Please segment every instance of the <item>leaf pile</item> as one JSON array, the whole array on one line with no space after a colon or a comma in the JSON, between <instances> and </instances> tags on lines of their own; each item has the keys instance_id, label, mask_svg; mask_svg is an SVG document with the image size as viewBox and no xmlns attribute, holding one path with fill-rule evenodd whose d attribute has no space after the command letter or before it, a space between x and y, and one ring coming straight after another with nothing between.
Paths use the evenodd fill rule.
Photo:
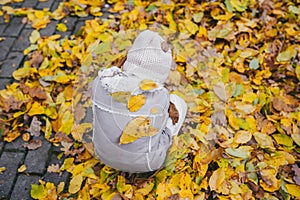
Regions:
<instances>
[{"instance_id":1,"label":"leaf pile","mask_svg":"<svg viewBox=\"0 0 300 200\"><path fill-rule=\"evenodd\" d=\"M109 1L108 18L100 18L104 5L104 1L78 1L63 1L55 12L35 10L31 8L12 9L4 0L1 12L7 21L11 14L25 16L28 22L35 28L30 37L31 44L23 53L29 56L23 67L14 72L13 76L17 81L0 92L0 105L4 140L10 142L21 135L32 132L29 125L35 116L40 122L39 126L46 139L54 143L60 143L66 158L59 171L65 170L73 174L67 190L63 190L64 184L55 185L41 181L39 185L32 185L31 196L37 199L54 199L65 197L71 199L110 199L114 198L135 199L299 199L299 186L300 116L299 112L300 48L300 8L296 1L248 0L236 1L232 0L220 1ZM102 164L92 156L89 143L82 143L82 139L91 128L90 124L81 122L90 103L89 94L90 82L99 68L120 65L138 32L147 28L157 31L166 38L172 46L173 56L177 66L177 71L171 71L167 84L168 88L187 101L189 110L182 134L174 138L167 158L165 167L150 177L130 179L122 173ZM45 27L51 20L59 20L68 15L86 16L95 15L94 19L88 20L76 35L61 39L59 34L48 37L39 35L38 29ZM28 142L34 138L30 134Z\"/></svg>"}]
</instances>

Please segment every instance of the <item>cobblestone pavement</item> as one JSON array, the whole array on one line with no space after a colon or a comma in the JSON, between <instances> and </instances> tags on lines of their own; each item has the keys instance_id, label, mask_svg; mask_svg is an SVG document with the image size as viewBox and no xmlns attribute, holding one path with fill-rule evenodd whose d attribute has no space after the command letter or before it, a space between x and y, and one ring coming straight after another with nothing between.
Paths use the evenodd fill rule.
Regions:
<instances>
[{"instance_id":1,"label":"cobblestone pavement","mask_svg":"<svg viewBox=\"0 0 300 200\"><path fill-rule=\"evenodd\" d=\"M60 174L47 172L47 168L49 165L56 164L62 165L63 159L58 160L59 148L52 145L44 139L42 137L43 146L35 150L28 150L22 146L23 142L21 138L19 138L11 143L7 143L0 140L0 167L5 167L6 169L0 176L0 200L12 199L13 200L25 200L32 199L30 196L31 184L37 184L40 179L52 182L56 185L62 181L67 183L70 177L67 172ZM13 82L12 74L17 68L21 67L26 58L23 54L23 50L29 46L29 36L33 30L30 25L22 24L22 17L11 16L9 23L5 23L2 17L0 17L0 37L6 39L0 42L0 90L4 89L9 84ZM71 16L61 20L67 25L68 29L67 32L62 32L56 31L56 24L61 22L53 20L46 28L40 30L41 36L47 36L55 34L60 34L64 37L70 35L75 34L84 23L87 18L79 18ZM59 0L49 0L44 2L40 2L37 0L24 0L23 2L17 3L13 3L12 6L16 8L27 7L31 7L37 9L49 8L53 12L61 1ZM25 164L27 168L24 172L19 173L18 169L21 165ZM69 186L66 184L65 189Z\"/></svg>"}]
</instances>

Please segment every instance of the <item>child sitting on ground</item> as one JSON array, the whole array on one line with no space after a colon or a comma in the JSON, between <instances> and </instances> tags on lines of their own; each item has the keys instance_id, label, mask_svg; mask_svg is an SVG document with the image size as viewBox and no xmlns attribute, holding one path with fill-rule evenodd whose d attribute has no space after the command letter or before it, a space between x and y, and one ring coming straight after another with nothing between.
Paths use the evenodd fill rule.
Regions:
<instances>
[{"instance_id":1,"label":"child sitting on ground","mask_svg":"<svg viewBox=\"0 0 300 200\"><path fill-rule=\"evenodd\" d=\"M184 121L187 109L186 103L181 98L174 94L170 94L163 85L167 78L172 64L172 53L166 42L160 37L158 33L147 30L140 33L134 42L127 55L127 58L123 65L121 70L117 67L113 67L102 70L98 72L98 76L94 79L92 89L93 115L93 138L94 150L96 154L102 162L114 168L125 172L136 173L148 172L156 170L162 167L166 157L168 149L172 142L172 136L177 135ZM178 118L170 118L169 111L170 109L178 111ZM147 85L151 87L142 88Z\"/></svg>"}]
</instances>

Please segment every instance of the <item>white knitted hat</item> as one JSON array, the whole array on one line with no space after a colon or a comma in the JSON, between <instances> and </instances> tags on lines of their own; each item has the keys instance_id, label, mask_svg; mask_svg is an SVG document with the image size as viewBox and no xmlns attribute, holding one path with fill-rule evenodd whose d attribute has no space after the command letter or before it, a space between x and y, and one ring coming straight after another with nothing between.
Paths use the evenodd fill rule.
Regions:
<instances>
[{"instance_id":1,"label":"white knitted hat","mask_svg":"<svg viewBox=\"0 0 300 200\"><path fill-rule=\"evenodd\" d=\"M163 39L158 33L147 30L142 32L141 32L135 40L127 55L127 58L123 66L123 71L128 72L126 73L133 74L142 79L150 79L162 83L167 79L172 63L172 56L171 49L165 44L167 44Z\"/></svg>"}]
</instances>

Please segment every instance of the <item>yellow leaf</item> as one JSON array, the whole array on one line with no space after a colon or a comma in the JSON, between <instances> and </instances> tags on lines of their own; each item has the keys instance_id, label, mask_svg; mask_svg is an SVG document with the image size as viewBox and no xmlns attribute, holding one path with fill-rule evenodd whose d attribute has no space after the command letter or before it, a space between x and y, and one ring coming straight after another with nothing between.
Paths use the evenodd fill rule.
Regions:
<instances>
[{"instance_id":1,"label":"yellow leaf","mask_svg":"<svg viewBox=\"0 0 300 200\"><path fill-rule=\"evenodd\" d=\"M154 181L150 180L150 181L146 183L144 187L141 188L136 190L135 192L140 194L144 196L148 195L152 190L154 186Z\"/></svg>"},{"instance_id":2,"label":"yellow leaf","mask_svg":"<svg viewBox=\"0 0 300 200\"><path fill-rule=\"evenodd\" d=\"M297 198L298 199L300 199L300 195L299 190L300 192L300 187L299 185L291 184L286 184L285 186L287 189L288 193Z\"/></svg>"},{"instance_id":3,"label":"yellow leaf","mask_svg":"<svg viewBox=\"0 0 300 200\"><path fill-rule=\"evenodd\" d=\"M33 185L31 185L31 189L30 193L32 198L37 199L42 199L46 197L47 195L47 191L45 189L44 185L31 184Z\"/></svg>"},{"instance_id":4,"label":"yellow leaf","mask_svg":"<svg viewBox=\"0 0 300 200\"><path fill-rule=\"evenodd\" d=\"M124 196L130 199L132 198L133 194L133 189L131 185L130 184L126 184L126 181L124 177L122 176L118 176L117 185L117 189L120 193L124 194Z\"/></svg>"},{"instance_id":5,"label":"yellow leaf","mask_svg":"<svg viewBox=\"0 0 300 200\"><path fill-rule=\"evenodd\" d=\"M65 184L64 182L60 182L57 186L57 194L59 194L64 190Z\"/></svg>"},{"instance_id":6,"label":"yellow leaf","mask_svg":"<svg viewBox=\"0 0 300 200\"><path fill-rule=\"evenodd\" d=\"M143 116L139 116L130 121L128 123L124 129L120 138L120 144L127 144L133 142L138 139L142 137L148 137L154 135L158 132L158 129L150 125L150 119L147 117Z\"/></svg>"},{"instance_id":7,"label":"yellow leaf","mask_svg":"<svg viewBox=\"0 0 300 200\"><path fill-rule=\"evenodd\" d=\"M31 44L33 44L37 42L37 41L40 37L40 33L36 30L34 30L31 34L29 39Z\"/></svg>"},{"instance_id":8,"label":"yellow leaf","mask_svg":"<svg viewBox=\"0 0 300 200\"><path fill-rule=\"evenodd\" d=\"M130 112L135 112L137 111L145 104L146 100L146 96L142 94L138 95L135 95L130 97L128 102L127 106Z\"/></svg>"},{"instance_id":9,"label":"yellow leaf","mask_svg":"<svg viewBox=\"0 0 300 200\"><path fill-rule=\"evenodd\" d=\"M300 134L298 133L293 133L295 134L291 134L291 136L294 142L299 146L300 146Z\"/></svg>"},{"instance_id":10,"label":"yellow leaf","mask_svg":"<svg viewBox=\"0 0 300 200\"><path fill-rule=\"evenodd\" d=\"M272 138L266 134L257 132L256 131L253 135L256 141L260 147L264 149L266 148L272 150L274 150L275 149L272 141Z\"/></svg>"},{"instance_id":11,"label":"yellow leaf","mask_svg":"<svg viewBox=\"0 0 300 200\"><path fill-rule=\"evenodd\" d=\"M171 196L172 194L168 187L166 183L159 183L159 185L157 187L156 192L157 196L157 200L164 200Z\"/></svg>"},{"instance_id":12,"label":"yellow leaf","mask_svg":"<svg viewBox=\"0 0 300 200\"><path fill-rule=\"evenodd\" d=\"M18 168L18 172L20 173L25 171L27 168L25 164L24 164Z\"/></svg>"},{"instance_id":13,"label":"yellow leaf","mask_svg":"<svg viewBox=\"0 0 300 200\"><path fill-rule=\"evenodd\" d=\"M131 94L130 92L118 91L119 92L115 92L110 94L114 100L115 100L121 103L125 103L127 104L130 98Z\"/></svg>"},{"instance_id":14,"label":"yellow leaf","mask_svg":"<svg viewBox=\"0 0 300 200\"><path fill-rule=\"evenodd\" d=\"M75 176L71 179L69 188L69 192L72 194L74 194L78 192L81 188L82 183L83 179L83 176L80 174L79 174Z\"/></svg>"},{"instance_id":15,"label":"yellow leaf","mask_svg":"<svg viewBox=\"0 0 300 200\"><path fill-rule=\"evenodd\" d=\"M58 23L56 26L56 28L58 31L65 32L67 31L67 26L66 25L62 23Z\"/></svg>"},{"instance_id":16,"label":"yellow leaf","mask_svg":"<svg viewBox=\"0 0 300 200\"><path fill-rule=\"evenodd\" d=\"M0 167L0 174L2 174L6 169L6 167Z\"/></svg>"},{"instance_id":17,"label":"yellow leaf","mask_svg":"<svg viewBox=\"0 0 300 200\"><path fill-rule=\"evenodd\" d=\"M277 143L285 146L290 147L293 145L293 141L292 138L285 134L284 134L278 133L280 134L273 134L272 136L276 141Z\"/></svg>"},{"instance_id":18,"label":"yellow leaf","mask_svg":"<svg viewBox=\"0 0 300 200\"><path fill-rule=\"evenodd\" d=\"M90 123L83 123L79 125L77 125L77 124L72 127L71 133L74 139L78 141L82 141L82 137L84 133L87 133L92 130L92 124Z\"/></svg>"},{"instance_id":19,"label":"yellow leaf","mask_svg":"<svg viewBox=\"0 0 300 200\"><path fill-rule=\"evenodd\" d=\"M276 170L274 169L264 169L260 171L260 172L262 179L261 181L260 179L260 184L263 189L269 192L273 192L277 190L279 190L281 181L276 178Z\"/></svg>"},{"instance_id":20,"label":"yellow leaf","mask_svg":"<svg viewBox=\"0 0 300 200\"><path fill-rule=\"evenodd\" d=\"M234 136L234 142L238 144L244 144L246 143L252 138L252 134L250 132L246 131L238 131Z\"/></svg>"},{"instance_id":21,"label":"yellow leaf","mask_svg":"<svg viewBox=\"0 0 300 200\"><path fill-rule=\"evenodd\" d=\"M141 81L139 85L140 89L144 91L152 90L153 89L157 88L157 84L152 80L148 79L145 79Z\"/></svg>"},{"instance_id":22,"label":"yellow leaf","mask_svg":"<svg viewBox=\"0 0 300 200\"><path fill-rule=\"evenodd\" d=\"M216 191L222 184L225 180L225 171L221 168L220 168L213 172L213 173L209 180L209 185L211 189L211 190L215 190Z\"/></svg>"},{"instance_id":23,"label":"yellow leaf","mask_svg":"<svg viewBox=\"0 0 300 200\"><path fill-rule=\"evenodd\" d=\"M28 113L29 116L31 116L43 114L45 113L44 108L44 107L39 104L39 103L35 101L32 105Z\"/></svg>"}]
</instances>

